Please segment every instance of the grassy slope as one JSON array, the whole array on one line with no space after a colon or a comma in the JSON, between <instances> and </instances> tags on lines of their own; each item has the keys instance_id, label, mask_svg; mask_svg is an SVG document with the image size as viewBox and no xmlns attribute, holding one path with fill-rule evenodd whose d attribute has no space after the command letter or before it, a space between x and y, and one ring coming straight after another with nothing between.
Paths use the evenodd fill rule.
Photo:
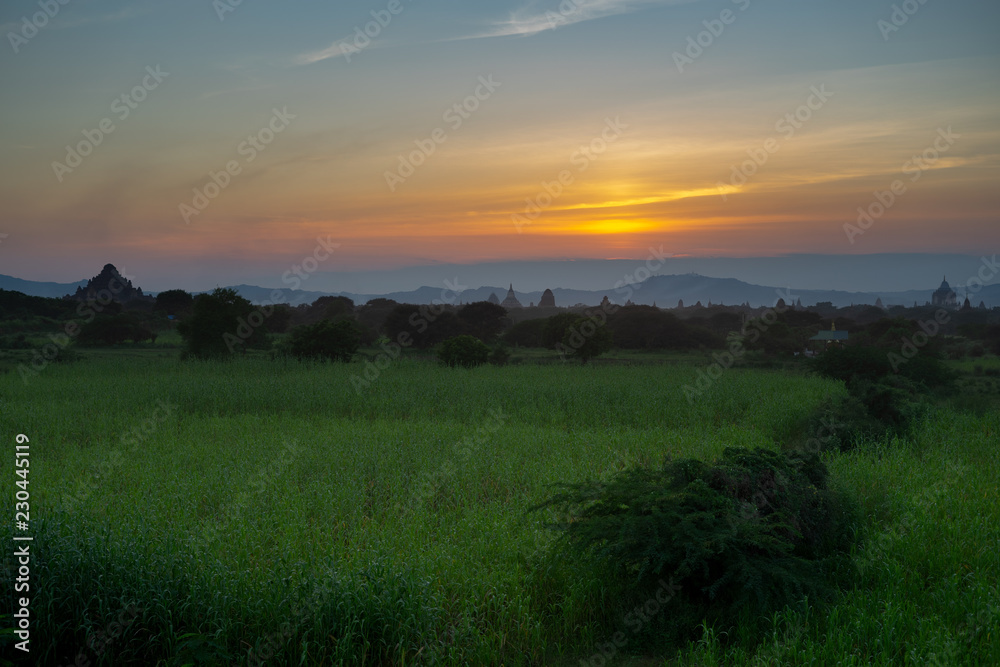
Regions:
<instances>
[{"instance_id":1,"label":"grassy slope","mask_svg":"<svg viewBox=\"0 0 1000 667\"><path fill-rule=\"evenodd\" d=\"M180 364L169 359L109 356L81 364L51 366L25 387L15 373L0 377L3 431L32 436L32 504L40 537L43 628L60 636L42 662L68 659L84 641L83 625L98 630L130 600L143 613L103 654L109 665L135 646L146 646L162 655L243 655L252 646L272 643L283 659L403 660L548 663L587 657L619 627L629 606L597 571L568 576L541 556L550 537L525 509L546 496L548 483L606 476L639 462L656 463L666 454L712 458L728 445L776 447L826 394L843 391L832 382L765 371L729 371L691 407L683 398L682 385L694 382L696 366L617 367L533 366L454 371L407 359L397 361L359 396L349 382L362 366L310 366L259 359L229 364ZM832 465L839 482L857 490L872 522L863 530L889 536L872 540L859 554L868 591L848 594L831 614L790 613L756 654L728 656L709 639L688 651L687 664L735 664L775 654L792 663L811 653L828 657L857 654L858 665L941 652L954 640L986 659L998 605L996 416L984 425L949 414L947 422L930 422L916 446L881 457L858 455L837 458ZM154 416L158 400L174 406L137 444L121 438ZM321 602L294 603L318 587L334 591Z\"/></svg>"},{"instance_id":2,"label":"grassy slope","mask_svg":"<svg viewBox=\"0 0 1000 667\"><path fill-rule=\"evenodd\" d=\"M880 452L841 455L831 460L831 470L838 483L858 498L867 520L862 528L863 545L855 555L862 574L855 590L848 592L831 608L790 611L773 619L773 634L754 650L734 649L727 652L718 639L706 634L701 645L690 647L676 665L768 665L777 664L854 665L1000 665L1000 469L1000 416L996 412L984 418L941 411L926 423L913 444L899 443Z\"/></svg>"}]
</instances>

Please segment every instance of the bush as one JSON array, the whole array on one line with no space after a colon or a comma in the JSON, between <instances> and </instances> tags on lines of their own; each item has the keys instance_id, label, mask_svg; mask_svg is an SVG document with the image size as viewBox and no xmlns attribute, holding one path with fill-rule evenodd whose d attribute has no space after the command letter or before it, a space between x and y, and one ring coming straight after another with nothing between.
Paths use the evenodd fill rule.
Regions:
<instances>
[{"instance_id":1,"label":"bush","mask_svg":"<svg viewBox=\"0 0 1000 667\"><path fill-rule=\"evenodd\" d=\"M765 613L803 596L820 594L829 588L830 574L849 561L843 554L850 548L853 514L841 498L827 487L827 470L817 456L795 452L784 454L762 449L726 448L721 459L711 465L692 459L667 460L661 469L640 468L624 472L606 484L591 482L561 485L563 490L537 508L554 507L560 516L554 527L560 531L559 553L572 558L595 557L648 586L657 578L672 577L688 601L715 617L736 617L743 605L752 604L755 614Z\"/></svg>"},{"instance_id":2,"label":"bush","mask_svg":"<svg viewBox=\"0 0 1000 667\"><path fill-rule=\"evenodd\" d=\"M444 341L438 354L440 361L451 367L460 367L471 368L488 362L491 353L490 348L476 337L469 335L460 335Z\"/></svg>"},{"instance_id":3,"label":"bush","mask_svg":"<svg viewBox=\"0 0 1000 667\"><path fill-rule=\"evenodd\" d=\"M290 333L286 344L289 353L299 359L309 358L348 362L358 350L361 342L361 334L358 326L352 320L343 320L335 322L330 320L322 320L315 323L294 328Z\"/></svg>"},{"instance_id":4,"label":"bush","mask_svg":"<svg viewBox=\"0 0 1000 667\"><path fill-rule=\"evenodd\" d=\"M907 359L900 354L901 340L892 347L880 347L865 345L850 345L842 347L832 347L811 361L813 370L824 376L844 381L849 390L858 382L884 382L893 377L905 378L920 385L919 390L949 389L954 379L953 375L943 364L938 350L932 346L921 349Z\"/></svg>"},{"instance_id":5,"label":"bush","mask_svg":"<svg viewBox=\"0 0 1000 667\"><path fill-rule=\"evenodd\" d=\"M869 346L856 345L841 347L831 347L811 361L812 369L820 375L845 382L849 389L853 383L860 381L874 382L891 374L892 369L885 350Z\"/></svg>"},{"instance_id":6,"label":"bush","mask_svg":"<svg viewBox=\"0 0 1000 667\"><path fill-rule=\"evenodd\" d=\"M24 332L16 335L10 335L0 338L0 349L19 350L31 349L32 345L26 338Z\"/></svg>"},{"instance_id":7,"label":"bush","mask_svg":"<svg viewBox=\"0 0 1000 667\"><path fill-rule=\"evenodd\" d=\"M813 361L813 369L822 375L844 381L850 396L827 406L823 416L814 418L814 422L826 419L835 427L827 448L850 449L860 441L907 435L926 409L919 398L920 394L933 390L942 390L952 385L953 377L933 349L923 350L894 369L885 348L859 345L831 348ZM816 431L822 427L814 423Z\"/></svg>"},{"instance_id":8,"label":"bush","mask_svg":"<svg viewBox=\"0 0 1000 667\"><path fill-rule=\"evenodd\" d=\"M504 366L509 362L511 355L510 350L502 342L491 350L488 360L490 364L497 366Z\"/></svg>"}]
</instances>

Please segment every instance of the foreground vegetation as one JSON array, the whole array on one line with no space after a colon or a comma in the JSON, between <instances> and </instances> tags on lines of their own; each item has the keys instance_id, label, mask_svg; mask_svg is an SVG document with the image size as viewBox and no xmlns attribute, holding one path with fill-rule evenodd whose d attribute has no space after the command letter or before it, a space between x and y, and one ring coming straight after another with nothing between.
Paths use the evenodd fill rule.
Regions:
<instances>
[{"instance_id":1,"label":"foreground vegetation","mask_svg":"<svg viewBox=\"0 0 1000 667\"><path fill-rule=\"evenodd\" d=\"M1000 497L998 493L1000 417L995 409L972 413L945 402L927 409L905 438L893 436L824 455L830 486L857 507L849 556L855 570L846 588L823 599L805 598L764 616L750 603L737 619L709 619L685 602L683 590L659 597L601 559L570 561L554 554L553 511L528 512L551 497L553 484L608 480L639 466L659 467L666 456L713 461L728 447L779 449L808 437L817 408L848 395L842 383L797 372L730 369L692 403L682 393L701 364L599 366L531 365L453 369L403 356L360 392L351 381L363 365L304 363L285 358L182 363L169 356L98 354L82 362L51 365L26 385L14 372L0 377L3 432L32 437L34 662L69 665L81 652L94 664L397 664L843 664L1000 664ZM10 525L0 535L9 545Z\"/></svg>"}]
</instances>

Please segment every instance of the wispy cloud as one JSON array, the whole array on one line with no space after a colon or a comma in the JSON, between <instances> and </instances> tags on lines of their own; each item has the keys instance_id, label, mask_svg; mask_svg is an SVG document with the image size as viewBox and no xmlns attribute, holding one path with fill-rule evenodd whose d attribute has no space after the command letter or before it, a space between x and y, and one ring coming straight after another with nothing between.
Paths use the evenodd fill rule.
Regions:
<instances>
[{"instance_id":1,"label":"wispy cloud","mask_svg":"<svg viewBox=\"0 0 1000 667\"><path fill-rule=\"evenodd\" d=\"M456 39L470 39L522 35L530 35L564 26L605 17L629 13L656 6L666 6L691 3L700 0L563 0L559 3L555 0L532 0L528 4L510 13L509 18L493 21L485 31L461 37Z\"/></svg>"},{"instance_id":2,"label":"wispy cloud","mask_svg":"<svg viewBox=\"0 0 1000 667\"><path fill-rule=\"evenodd\" d=\"M345 55L348 52L343 48L349 38L345 38L334 42L328 47L324 49L302 53L294 58L295 64L302 65L306 65Z\"/></svg>"},{"instance_id":3,"label":"wispy cloud","mask_svg":"<svg viewBox=\"0 0 1000 667\"><path fill-rule=\"evenodd\" d=\"M693 3L701 0L530 0L527 4L511 12L508 18L491 21L483 30L471 34L433 40L439 42L509 36L526 36L568 25L615 15L625 14L648 8ZM292 58L296 65L307 65L333 58L347 55L359 49L352 45L353 35L335 41L324 49L302 53ZM379 48L389 45L373 39L365 49Z\"/></svg>"}]
</instances>

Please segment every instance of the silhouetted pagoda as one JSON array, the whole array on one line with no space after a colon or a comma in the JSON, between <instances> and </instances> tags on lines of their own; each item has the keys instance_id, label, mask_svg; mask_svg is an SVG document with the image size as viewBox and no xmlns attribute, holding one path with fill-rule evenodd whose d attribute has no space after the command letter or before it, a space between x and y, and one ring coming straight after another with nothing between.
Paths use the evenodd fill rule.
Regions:
<instances>
[{"instance_id":1,"label":"silhouetted pagoda","mask_svg":"<svg viewBox=\"0 0 1000 667\"><path fill-rule=\"evenodd\" d=\"M121 275L115 266L111 264L106 264L98 275L90 279L85 287L79 287L75 294L66 298L84 302L89 301L96 301L102 298L102 293L110 294L113 301L124 304L135 301L153 301L153 298L143 295L142 290L132 285L131 281Z\"/></svg>"},{"instance_id":2,"label":"silhouetted pagoda","mask_svg":"<svg viewBox=\"0 0 1000 667\"><path fill-rule=\"evenodd\" d=\"M953 308L957 308L957 296L948 283L945 276L941 285L932 295L932 305Z\"/></svg>"},{"instance_id":3,"label":"silhouetted pagoda","mask_svg":"<svg viewBox=\"0 0 1000 667\"><path fill-rule=\"evenodd\" d=\"M538 304L539 307L555 307L555 302L554 295L551 289L546 289L543 293L540 300Z\"/></svg>"},{"instance_id":4,"label":"silhouetted pagoda","mask_svg":"<svg viewBox=\"0 0 1000 667\"><path fill-rule=\"evenodd\" d=\"M503 307L508 309L513 308L523 308L522 304L518 300L516 297L511 284L507 295L500 305Z\"/></svg>"}]
</instances>

